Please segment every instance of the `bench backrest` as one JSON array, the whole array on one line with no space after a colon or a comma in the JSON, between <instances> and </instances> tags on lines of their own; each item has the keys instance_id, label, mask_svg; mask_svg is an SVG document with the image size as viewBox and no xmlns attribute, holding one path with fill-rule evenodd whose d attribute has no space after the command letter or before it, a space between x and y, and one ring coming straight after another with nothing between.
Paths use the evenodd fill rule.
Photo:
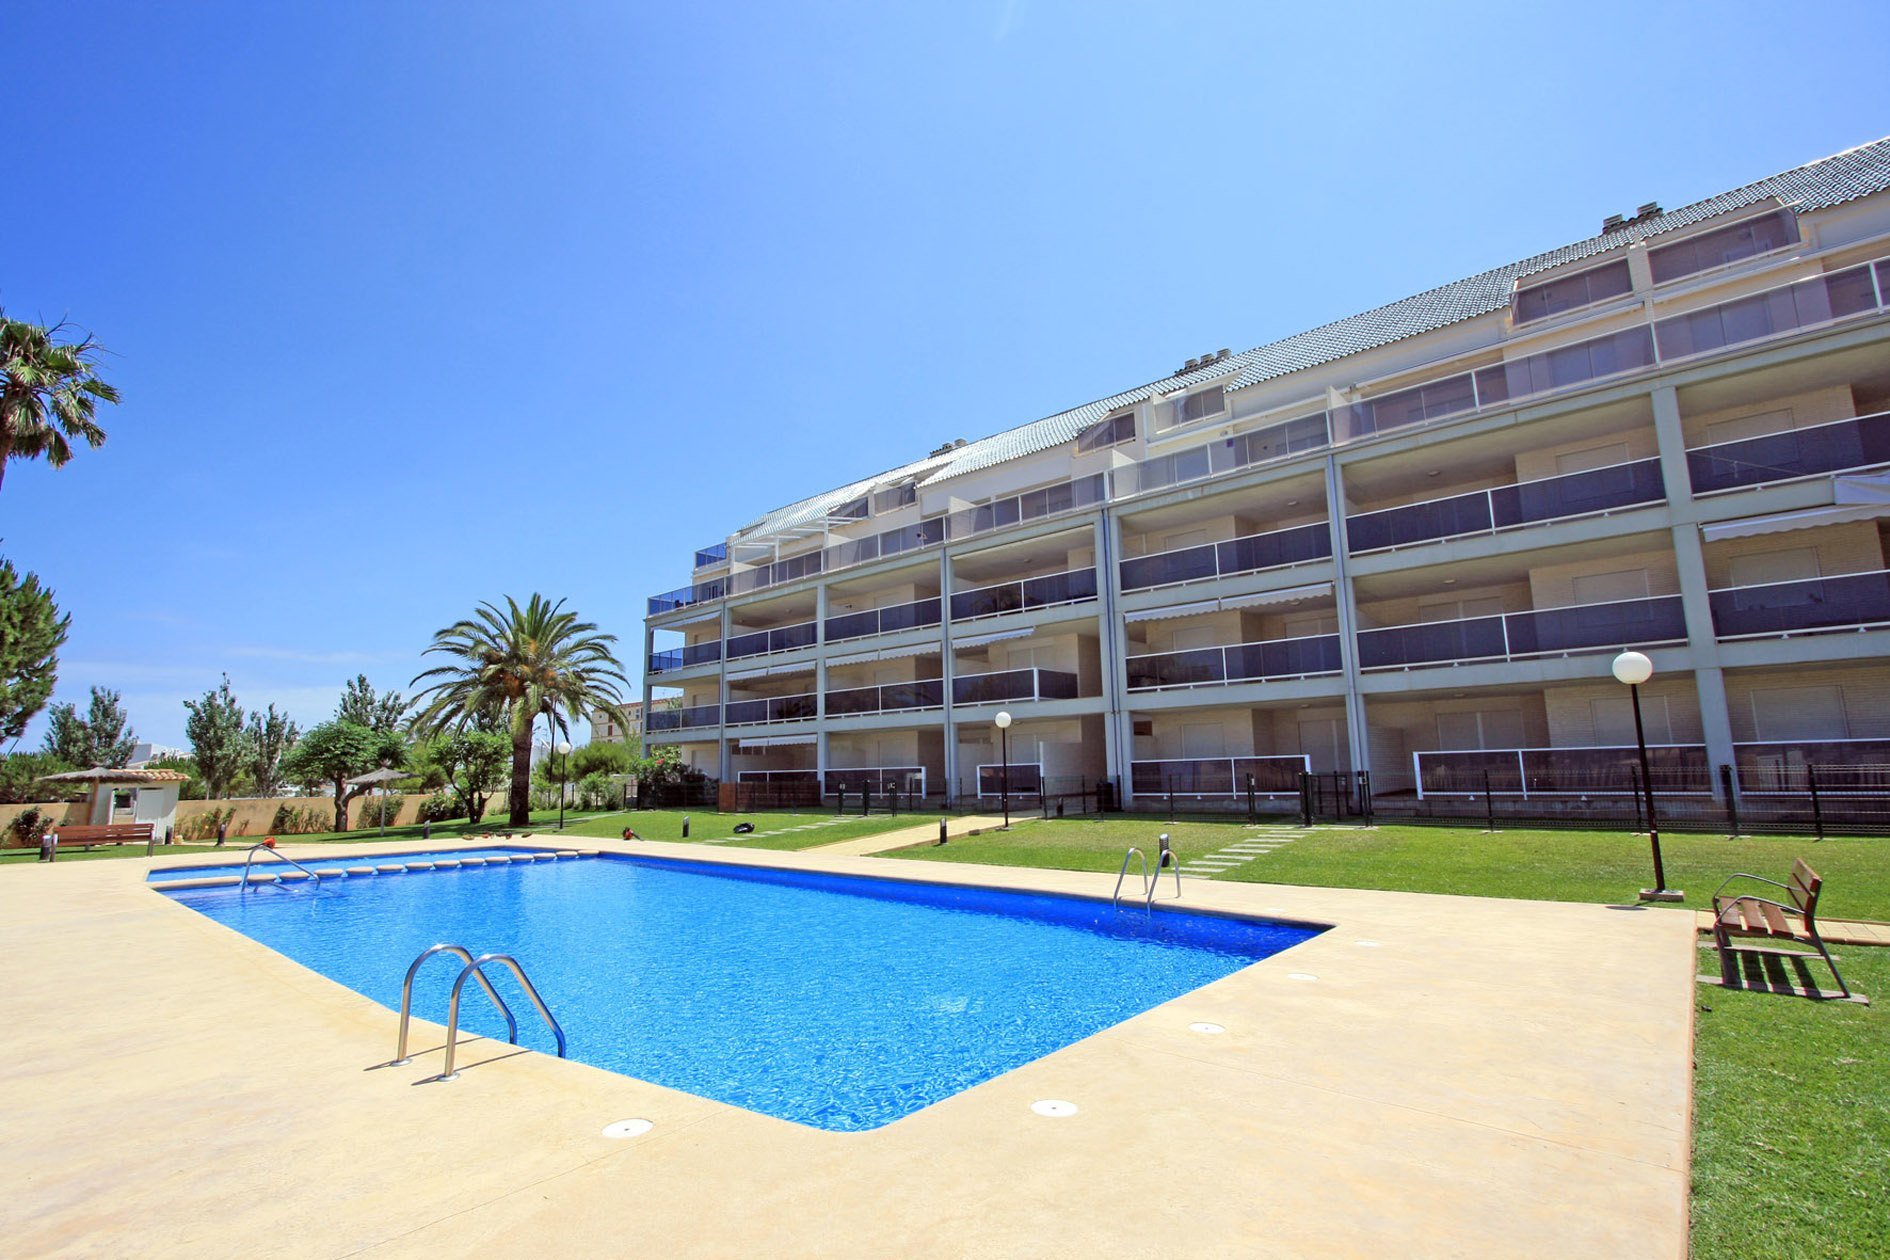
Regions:
<instances>
[{"instance_id":1,"label":"bench backrest","mask_svg":"<svg viewBox=\"0 0 1890 1260\"><path fill-rule=\"evenodd\" d=\"M108 840L142 841L152 837L155 825L148 822L133 824L90 825L73 825L54 828L63 843L90 843Z\"/></svg>"},{"instance_id":2,"label":"bench backrest","mask_svg":"<svg viewBox=\"0 0 1890 1260\"><path fill-rule=\"evenodd\" d=\"M1804 917L1808 926L1815 924L1815 916L1822 883L1821 877L1800 858L1794 861L1789 881L1792 899Z\"/></svg>"}]
</instances>

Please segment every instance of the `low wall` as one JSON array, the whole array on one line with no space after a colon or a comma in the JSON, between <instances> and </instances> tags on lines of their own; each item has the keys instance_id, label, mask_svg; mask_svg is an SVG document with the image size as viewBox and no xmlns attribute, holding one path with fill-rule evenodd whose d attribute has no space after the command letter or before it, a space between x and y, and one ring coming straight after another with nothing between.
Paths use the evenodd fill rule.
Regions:
<instances>
[{"instance_id":1,"label":"low wall","mask_svg":"<svg viewBox=\"0 0 1890 1260\"><path fill-rule=\"evenodd\" d=\"M176 829L181 832L188 821L214 810L235 809L227 834L231 837L260 837L268 834L280 807L314 810L322 821L321 831L331 830L335 806L331 796L313 797L282 797L179 801L176 812ZM11 846L14 841L9 827L14 818L30 808L51 814L56 825L78 825L84 821L87 803L81 802L0 805L0 846ZM426 794L408 794L391 825L417 824L421 807L428 798ZM362 817L371 807L371 796L360 797L349 804L350 826L358 828Z\"/></svg>"}]
</instances>

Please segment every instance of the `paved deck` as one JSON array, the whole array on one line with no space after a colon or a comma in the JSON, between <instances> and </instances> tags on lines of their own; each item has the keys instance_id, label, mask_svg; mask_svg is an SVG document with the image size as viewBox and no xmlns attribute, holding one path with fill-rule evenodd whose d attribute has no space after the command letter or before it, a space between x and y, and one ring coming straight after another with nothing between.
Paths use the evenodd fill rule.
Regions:
<instances>
[{"instance_id":1,"label":"paved deck","mask_svg":"<svg viewBox=\"0 0 1890 1260\"><path fill-rule=\"evenodd\" d=\"M1191 905L1335 923L1325 935L872 1133L821 1132L546 1056L474 1041L453 1084L423 1083L438 1069L440 1029L419 1025L416 1063L389 1069L393 1014L145 887L145 858L0 869L0 947L10 964L0 997L1 1233L10 1255L389 1256L588 1254L914 1256L1683 1256L1686 1248L1691 1028L1696 954L1691 916L1662 911L1213 882L1190 883ZM735 862L1106 895L1115 877L694 846L592 842L598 847ZM631 1116L655 1121L647 1136L611 1141L601 1128ZM1029 1104L1049 1097L1076 1102L1076 1116L1040 1118ZM1194 1020L1224 1024L1224 1036L1190 1032ZM365 845L374 852L447 846Z\"/></svg>"}]
</instances>

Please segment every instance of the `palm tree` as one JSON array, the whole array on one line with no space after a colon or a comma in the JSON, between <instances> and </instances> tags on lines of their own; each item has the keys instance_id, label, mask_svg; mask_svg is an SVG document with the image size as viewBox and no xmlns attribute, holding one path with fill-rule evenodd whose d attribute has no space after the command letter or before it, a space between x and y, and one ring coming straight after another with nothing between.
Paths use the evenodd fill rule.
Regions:
<instances>
[{"instance_id":1,"label":"palm tree","mask_svg":"<svg viewBox=\"0 0 1890 1260\"><path fill-rule=\"evenodd\" d=\"M523 609L508 596L505 610L483 601L474 616L438 631L425 654L440 653L456 660L419 674L412 683L434 680L416 695L415 729L425 735L478 722L481 716L502 713L512 742L512 769L509 798L510 826L529 826L530 751L533 726L541 711L558 723L599 710L623 722L621 690L629 684L611 648L616 636L597 633L597 627L535 593Z\"/></svg>"},{"instance_id":2,"label":"palm tree","mask_svg":"<svg viewBox=\"0 0 1890 1260\"><path fill-rule=\"evenodd\" d=\"M10 459L43 457L55 468L63 465L72 457L72 439L81 439L96 449L107 437L94 420L97 401L118 403L118 391L95 375L94 363L101 349L89 335L80 341L61 344L53 338L67 326L44 327L7 318L0 312L0 480Z\"/></svg>"}]
</instances>

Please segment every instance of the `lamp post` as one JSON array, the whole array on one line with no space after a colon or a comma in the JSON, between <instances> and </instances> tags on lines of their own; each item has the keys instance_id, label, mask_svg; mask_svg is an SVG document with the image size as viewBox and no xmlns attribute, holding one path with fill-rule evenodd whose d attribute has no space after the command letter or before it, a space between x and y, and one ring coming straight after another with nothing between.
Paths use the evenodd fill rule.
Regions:
<instances>
[{"instance_id":1,"label":"lamp post","mask_svg":"<svg viewBox=\"0 0 1890 1260\"><path fill-rule=\"evenodd\" d=\"M559 786L560 804L558 830L562 831L564 824L565 805L568 788L568 756L572 747L568 741L560 740L555 747L561 759Z\"/></svg>"},{"instance_id":2,"label":"lamp post","mask_svg":"<svg viewBox=\"0 0 1890 1260\"><path fill-rule=\"evenodd\" d=\"M1003 829L1008 830L1009 824L1008 779L1008 730L1013 720L1009 711L1001 711L996 714L995 723L1000 732L1001 746L1001 792L1004 818Z\"/></svg>"},{"instance_id":3,"label":"lamp post","mask_svg":"<svg viewBox=\"0 0 1890 1260\"><path fill-rule=\"evenodd\" d=\"M1652 662L1645 654L1630 650L1619 654L1611 664L1614 678L1629 687L1635 725L1642 792L1655 872L1655 888L1640 890L1640 900L1678 902L1684 899L1684 893L1666 888L1653 788L1639 696L1639 685L1651 678L1653 671Z\"/></svg>"}]
</instances>

